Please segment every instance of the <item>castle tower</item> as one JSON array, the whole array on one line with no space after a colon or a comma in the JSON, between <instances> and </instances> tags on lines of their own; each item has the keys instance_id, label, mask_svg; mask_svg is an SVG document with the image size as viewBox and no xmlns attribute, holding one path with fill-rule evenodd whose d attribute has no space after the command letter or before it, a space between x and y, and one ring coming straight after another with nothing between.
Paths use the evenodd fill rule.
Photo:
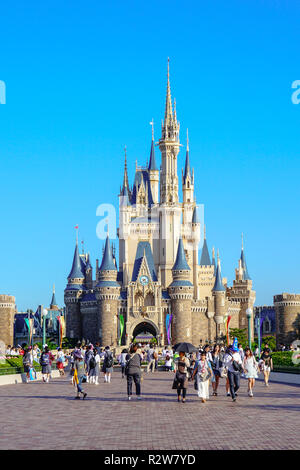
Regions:
<instances>
[{"instance_id":1,"label":"castle tower","mask_svg":"<svg viewBox=\"0 0 300 470\"><path fill-rule=\"evenodd\" d=\"M222 282L221 270L220 259L218 255L215 283L212 291L214 299L215 308L215 312L214 319L216 326L216 338L220 337L221 331L222 326L223 328L224 323L224 319L227 312L226 309L226 290Z\"/></svg>"},{"instance_id":2,"label":"castle tower","mask_svg":"<svg viewBox=\"0 0 300 470\"><path fill-rule=\"evenodd\" d=\"M176 108L173 113L171 98L169 68L169 58L168 60L167 87L164 122L162 124L162 135L159 141L159 146L162 157L160 176L160 202L159 215L160 235L159 264L161 268L161 280L163 288L167 288L172 281L172 268L176 255L177 241L181 235L181 226L180 221L182 209L178 201L177 155L178 155L180 146L179 139L179 132L180 126L177 121Z\"/></svg>"},{"instance_id":3,"label":"castle tower","mask_svg":"<svg viewBox=\"0 0 300 470\"><path fill-rule=\"evenodd\" d=\"M181 342L192 342L192 325L191 302L192 301L194 288L189 279L190 275L190 268L186 260L182 238L180 238L178 244L177 257L174 265L172 269L173 281L169 287L168 290L171 300L173 317L173 327L172 340L174 344Z\"/></svg>"},{"instance_id":4,"label":"castle tower","mask_svg":"<svg viewBox=\"0 0 300 470\"><path fill-rule=\"evenodd\" d=\"M158 187L159 183L159 171L156 164L155 155L154 142L154 138L153 119L152 122L152 138L150 156L148 169L149 177L150 184L153 201L154 204L158 204L159 200L159 191Z\"/></svg>"},{"instance_id":5,"label":"castle tower","mask_svg":"<svg viewBox=\"0 0 300 470\"><path fill-rule=\"evenodd\" d=\"M255 292L252 288L252 281L249 275L246 262L244 251L243 242L242 238L242 245L241 254L238 263L238 267L235 271L235 275L236 279L234 280L232 288L229 288L228 291L229 298L234 301L239 302L241 307L239 317L239 324L236 326L241 329L248 329L248 321L246 312L249 307L252 311L251 332L251 337L253 341L254 335L254 315L253 308L256 296ZM231 323L232 326L232 320Z\"/></svg>"},{"instance_id":6,"label":"castle tower","mask_svg":"<svg viewBox=\"0 0 300 470\"><path fill-rule=\"evenodd\" d=\"M97 327L97 331L100 338L100 343L102 346L113 345L111 346L117 345L117 330L118 300L120 296L120 286L116 279L117 279L117 269L112 254L108 235L107 235L103 257L98 276L98 282L95 288L97 302L98 304Z\"/></svg>"},{"instance_id":7,"label":"castle tower","mask_svg":"<svg viewBox=\"0 0 300 470\"><path fill-rule=\"evenodd\" d=\"M192 172L190 167L189 152L189 146L188 129L187 132L187 145L186 154L185 169L183 174L183 169L182 172L182 180L183 200L183 204L189 204L194 202L194 171Z\"/></svg>"},{"instance_id":8,"label":"castle tower","mask_svg":"<svg viewBox=\"0 0 300 470\"><path fill-rule=\"evenodd\" d=\"M162 156L160 191L160 203L178 203L178 187L177 164L177 156L179 152L179 132L180 126L177 121L176 112L173 113L171 98L169 67L169 60L168 58L167 87L164 121L162 125L162 135L159 141L159 146Z\"/></svg>"},{"instance_id":9,"label":"castle tower","mask_svg":"<svg viewBox=\"0 0 300 470\"><path fill-rule=\"evenodd\" d=\"M194 294L194 298L196 301L199 297L198 278L198 247L200 239L200 220L199 220L197 207L196 204L193 211L192 222L192 228L193 250L193 276Z\"/></svg>"},{"instance_id":10,"label":"castle tower","mask_svg":"<svg viewBox=\"0 0 300 470\"><path fill-rule=\"evenodd\" d=\"M204 225L204 238L203 243L200 260L200 264L198 268L199 278L199 290L201 298L211 297L212 289L214 285L215 279L215 267L211 262L207 243L206 234L206 228Z\"/></svg>"},{"instance_id":11,"label":"castle tower","mask_svg":"<svg viewBox=\"0 0 300 470\"><path fill-rule=\"evenodd\" d=\"M84 284L85 280L85 276L83 268L83 264L80 257L78 247L78 239L76 239L76 243L71 271L68 277L68 283L64 295L64 299L66 307L66 335L71 338L82 339L82 327L80 311L80 298L85 288Z\"/></svg>"},{"instance_id":12,"label":"castle tower","mask_svg":"<svg viewBox=\"0 0 300 470\"><path fill-rule=\"evenodd\" d=\"M6 348L9 345L13 346L14 342L14 327L15 305L15 297L8 295L0 295L0 340L4 343ZM0 352L5 353L5 350Z\"/></svg>"},{"instance_id":13,"label":"castle tower","mask_svg":"<svg viewBox=\"0 0 300 470\"><path fill-rule=\"evenodd\" d=\"M289 347L293 341L300 338L300 294L296 294L282 293L282 294L274 296L274 303L276 315L276 338L277 348L281 343Z\"/></svg>"}]
</instances>

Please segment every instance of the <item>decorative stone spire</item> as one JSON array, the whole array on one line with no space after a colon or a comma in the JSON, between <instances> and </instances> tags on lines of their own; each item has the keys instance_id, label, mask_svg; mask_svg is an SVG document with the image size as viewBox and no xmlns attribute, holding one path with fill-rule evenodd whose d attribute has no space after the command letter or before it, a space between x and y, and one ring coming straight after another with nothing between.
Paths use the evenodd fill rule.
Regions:
<instances>
[{"instance_id":1,"label":"decorative stone spire","mask_svg":"<svg viewBox=\"0 0 300 470\"><path fill-rule=\"evenodd\" d=\"M123 195L124 197L125 187L127 190L127 194L129 195L130 192L129 187L128 173L127 168L127 159L126 144L124 149L125 153L125 158L124 169L123 186L122 185L121 195Z\"/></svg>"},{"instance_id":2,"label":"decorative stone spire","mask_svg":"<svg viewBox=\"0 0 300 470\"><path fill-rule=\"evenodd\" d=\"M171 97L170 82L169 63L169 59L168 57L167 76L167 89L166 96L165 113L164 124L165 128L170 125L173 121L173 117L172 102Z\"/></svg>"},{"instance_id":3,"label":"decorative stone spire","mask_svg":"<svg viewBox=\"0 0 300 470\"><path fill-rule=\"evenodd\" d=\"M242 241L241 254L240 259L243 270L243 280L251 280L251 276L250 278L248 271L245 257L244 253L243 244L243 232L242 234Z\"/></svg>"},{"instance_id":4,"label":"decorative stone spire","mask_svg":"<svg viewBox=\"0 0 300 470\"><path fill-rule=\"evenodd\" d=\"M216 276L215 283L213 289L213 291L226 291L226 290L222 282L221 269L219 254L218 252L217 263Z\"/></svg>"},{"instance_id":5,"label":"decorative stone spire","mask_svg":"<svg viewBox=\"0 0 300 470\"><path fill-rule=\"evenodd\" d=\"M192 222L194 224L199 224L200 222L198 215L198 213L197 206L195 206L193 211Z\"/></svg>"}]
</instances>

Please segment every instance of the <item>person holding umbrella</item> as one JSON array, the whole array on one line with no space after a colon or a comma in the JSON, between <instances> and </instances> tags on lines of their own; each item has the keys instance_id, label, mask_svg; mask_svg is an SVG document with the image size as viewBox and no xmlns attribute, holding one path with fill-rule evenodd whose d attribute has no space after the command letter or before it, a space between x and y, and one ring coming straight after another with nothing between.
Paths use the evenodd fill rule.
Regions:
<instances>
[{"instance_id":1,"label":"person holding umbrella","mask_svg":"<svg viewBox=\"0 0 300 470\"><path fill-rule=\"evenodd\" d=\"M181 400L181 391L182 393L182 403L185 403L188 383L188 369L190 366L190 360L186 357L186 353L190 353L196 350L196 349L192 344L188 343L177 343L174 348L176 352L179 352L179 359L175 362L175 366L174 370L175 376L173 383L172 389L177 389L177 399L179 403Z\"/></svg>"}]
</instances>

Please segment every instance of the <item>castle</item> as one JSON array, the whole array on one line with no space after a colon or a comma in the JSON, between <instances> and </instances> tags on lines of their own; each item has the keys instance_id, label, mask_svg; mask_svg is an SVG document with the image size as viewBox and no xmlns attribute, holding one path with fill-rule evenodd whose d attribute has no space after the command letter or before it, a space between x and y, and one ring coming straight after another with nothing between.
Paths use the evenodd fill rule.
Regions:
<instances>
[{"instance_id":1,"label":"castle","mask_svg":"<svg viewBox=\"0 0 300 470\"><path fill-rule=\"evenodd\" d=\"M180 148L179 132L180 124L177 119L176 103L172 104L168 63L165 113L158 145L161 155L161 167L158 169L155 152L153 129L149 163L146 167L136 167L134 182L130 187L127 170L126 152L123 184L119 196L119 257L118 264L107 234L101 265L97 261L95 279L89 255L85 253L79 254L77 240L72 266L65 291L67 337L85 339L93 342L99 341L102 346L128 345L139 333L147 331L157 338L158 344L174 344L184 341L199 345L220 340L225 333L225 320L230 316L230 328L248 328L246 310L254 306L255 294L247 268L243 245L232 287L227 286L227 280L222 277L219 255L216 263L214 249L210 257L205 235L199 264L198 253L200 238L200 224L194 192L195 176L190 164L189 143L187 139L185 168L182 172L182 203L179 199L179 184L177 170L177 158ZM252 314L252 336L254 330Z\"/></svg>"}]
</instances>

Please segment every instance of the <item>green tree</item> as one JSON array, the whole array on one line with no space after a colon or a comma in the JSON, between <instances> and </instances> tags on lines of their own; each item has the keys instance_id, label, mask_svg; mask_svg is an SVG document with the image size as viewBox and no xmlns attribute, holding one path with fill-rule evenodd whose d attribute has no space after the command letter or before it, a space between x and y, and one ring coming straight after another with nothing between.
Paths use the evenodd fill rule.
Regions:
<instances>
[{"instance_id":1,"label":"green tree","mask_svg":"<svg viewBox=\"0 0 300 470\"><path fill-rule=\"evenodd\" d=\"M244 348L248 345L247 330L247 329L230 328L229 333L229 335L232 340L236 337L238 341L238 343L241 343L243 348Z\"/></svg>"}]
</instances>

